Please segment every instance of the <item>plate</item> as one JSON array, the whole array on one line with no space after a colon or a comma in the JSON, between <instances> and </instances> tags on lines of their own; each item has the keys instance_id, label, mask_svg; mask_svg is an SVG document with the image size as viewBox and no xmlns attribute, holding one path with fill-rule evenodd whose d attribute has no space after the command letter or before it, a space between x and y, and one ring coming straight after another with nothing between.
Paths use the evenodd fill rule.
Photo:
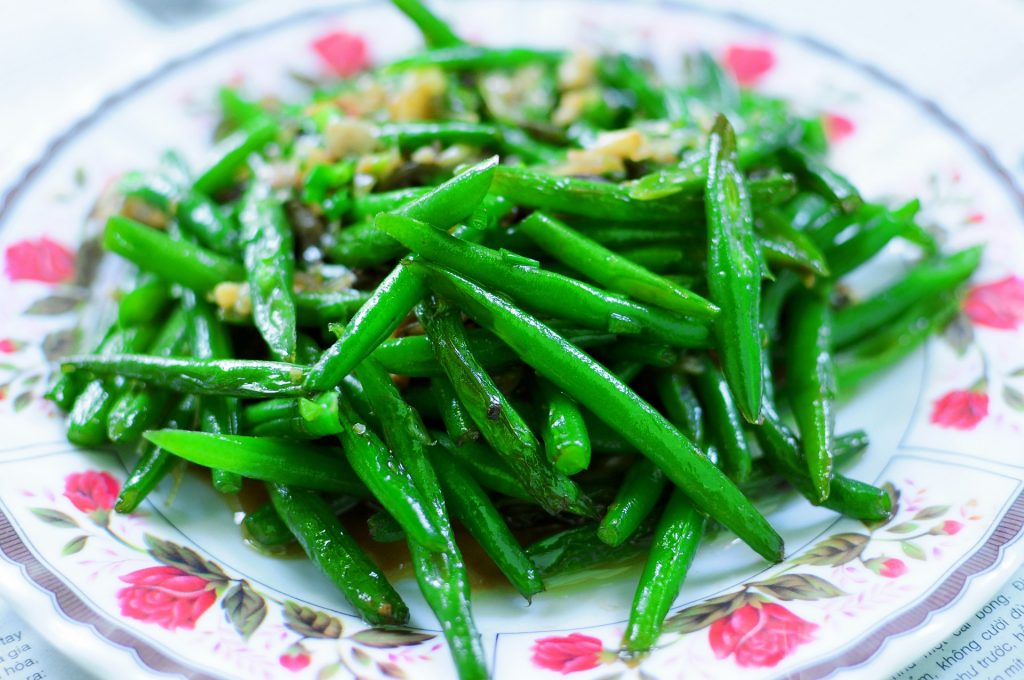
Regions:
<instances>
[{"instance_id":1,"label":"plate","mask_svg":"<svg viewBox=\"0 0 1024 680\"><path fill-rule=\"evenodd\" d=\"M528 3L493 1L445 5L461 34L493 44L604 45L645 54L670 73L679 67L681 52L702 46L721 56L742 81L826 114L834 146L832 161L874 200L923 199L923 222L935 226L949 250L987 242L986 256L958 320L940 337L870 385L839 412L840 431L866 426L873 444L850 475L889 486L899 507L891 522L870 526L837 517L794 498L773 509L769 517L786 539L787 560L768 566L737 541L723 537L702 548L654 653L627 664L616 652L638 570L634 565L555 580L530 606L500 587L477 588L474 603L494 677L659 678L690 677L821 677L841 672L880 678L939 642L986 602L1024 558L1021 435L1024 424L1024 278L1024 199L990 152L943 112L884 73L809 37L786 34L742 16L675 4L553 1ZM243 545L233 509L199 480L185 477L173 503L165 486L136 514L121 517L108 511L127 470L114 452L78 450L65 442L61 417L41 396L54 360L95 337L123 272L111 259L98 258L93 239L99 226L89 217L95 195L121 172L150 164L165 147L179 148L193 161L201 159L216 118L214 94L219 83L242 80L253 92L300 95L301 77L325 69L310 44L336 30L363 39L373 60L387 60L419 44L414 30L383 2L361 2L313 9L231 34L171 62L112 96L55 140L5 193L0 208L0 249L5 254L0 299L0 550L0 591L29 622L51 634L83 667L103 676L130 677L162 672L192 677L429 678L452 676L447 649L411 578L396 584L413 609L412 627L398 632L367 628L308 562L262 557ZM891 246L873 267L849 281L859 293L885 286L915 254L909 247Z\"/></svg>"}]
</instances>

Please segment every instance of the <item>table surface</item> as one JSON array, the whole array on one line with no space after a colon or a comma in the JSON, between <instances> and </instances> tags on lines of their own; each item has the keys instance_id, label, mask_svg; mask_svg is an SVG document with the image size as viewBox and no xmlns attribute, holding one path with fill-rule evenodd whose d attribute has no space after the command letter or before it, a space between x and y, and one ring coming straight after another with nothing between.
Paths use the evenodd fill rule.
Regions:
<instances>
[{"instance_id":1,"label":"table surface","mask_svg":"<svg viewBox=\"0 0 1024 680\"><path fill-rule=\"evenodd\" d=\"M50 137L95 105L105 93L153 69L173 54L208 41L228 25L250 24L304 6L327 4L321 0L298 0L283 7L265 0L52 0L38 3L0 2L0 161L0 186L5 186L37 154ZM813 34L870 63L878 64L921 94L934 101L990 147L1019 182L1024 181L1024 20L1024 0L977 0L968 4L951 0L833 0L826 5L815 0L779 0L770 4L751 0L698 1L690 3L730 7L792 31ZM966 677L995 679L1024 671L1024 661L1013 656L1024 637L1024 589L1024 568L993 603L992 612L977 614L954 636L895 677L905 680ZM82 672L65 660L0 601L0 640L4 653L21 646L25 659L36 659L48 679L82 677ZM986 35L983 49L958 50L963 35ZM1007 625L982 640L991 620L996 628L1000 617ZM986 652L1004 650L992 664L982 664ZM179 8L168 17L169 6Z\"/></svg>"}]
</instances>

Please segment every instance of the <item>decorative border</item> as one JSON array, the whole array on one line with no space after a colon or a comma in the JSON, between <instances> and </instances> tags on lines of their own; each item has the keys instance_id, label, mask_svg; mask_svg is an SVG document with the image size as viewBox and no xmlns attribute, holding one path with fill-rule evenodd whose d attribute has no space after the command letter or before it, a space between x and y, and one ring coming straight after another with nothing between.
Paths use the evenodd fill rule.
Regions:
<instances>
[{"instance_id":1,"label":"decorative border","mask_svg":"<svg viewBox=\"0 0 1024 680\"><path fill-rule=\"evenodd\" d=\"M969 578L990 569L996 563L1004 547L1014 541L1024 528L1024 496L1022 492L1003 516L988 540L928 596L909 611L881 627L850 650L792 673L787 678L822 678L842 667L855 667L871 661L889 638L918 628L932 611L949 605L961 595ZM103 99L96 107L50 141L35 161L31 162L0 198L0 229L6 220L19 195L67 144L119 104L179 69L239 43L309 20L381 4L379 0L358 0L337 5L309 9L236 32L193 51L170 60L147 75L132 82ZM967 147L998 180L1013 200L1020 215L1024 219L1024 192L987 146L972 136L968 130L930 99L918 94L877 66L854 57L811 36L781 29L773 25L737 12L718 10L670 0L655 0L649 4L666 9L709 16L759 30L819 52L859 71L910 101ZM8 560L20 566L24 574L41 589L52 594L59 610L69 619L91 627L99 635L117 646L134 651L138 660L155 671L180 674L188 678L216 680L211 676L173 660L142 639L101 618L55 574L43 565L19 536L7 515L0 510L0 550Z\"/></svg>"}]
</instances>

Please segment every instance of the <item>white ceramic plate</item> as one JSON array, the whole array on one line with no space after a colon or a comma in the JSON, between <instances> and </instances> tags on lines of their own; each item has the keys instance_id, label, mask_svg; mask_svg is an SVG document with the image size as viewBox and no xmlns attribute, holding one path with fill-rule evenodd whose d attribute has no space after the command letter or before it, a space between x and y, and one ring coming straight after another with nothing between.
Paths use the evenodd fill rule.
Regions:
<instances>
[{"instance_id":1,"label":"white ceramic plate","mask_svg":"<svg viewBox=\"0 0 1024 680\"><path fill-rule=\"evenodd\" d=\"M720 538L702 548L656 651L638 665L627 666L615 653L637 575L635 569L606 570L556 582L530 606L501 589L475 593L474 605L495 676L658 677L820 677L853 670L876 678L929 649L983 604L1020 564L1022 523L1020 429L1024 423L1024 349L1018 329L1024 319L1022 204L1024 199L990 153L941 111L880 72L807 37L785 35L744 18L670 4L458 2L455 24L464 35L491 43L612 45L646 54L671 71L682 51L702 46L724 56L752 84L831 115L835 165L874 199L923 198L925 221L939 226L948 249L987 242L987 254L959 323L874 383L840 412L840 430L866 426L873 444L850 475L891 485L899 497L899 513L885 526L866 527L793 499L770 515L787 541L788 561L769 567L735 540ZM119 172L152 163L162 148L174 147L199 160L214 122L213 94L218 84L241 77L255 92L300 93L289 72L312 73L324 69L308 46L315 37L337 29L364 37L373 59L388 59L417 45L415 31L384 3L366 2L310 11L232 36L176 60L110 98L57 139L6 193L0 206L0 246L6 262L0 281L0 589L24 617L53 636L73 658L104 677L132 677L159 671L194 677L449 677L452 672L446 648L411 579L397 584L413 609L413 631L386 634L366 627L309 563L260 557L243 545L229 507L202 483L188 478L172 505L163 489L135 515L119 516L107 512L127 467L113 452L77 450L65 442L61 417L41 397L51 361L96 332L102 303L118 285L116 270L104 263L89 290L81 286L96 258L79 245L98 229L86 219L94 195ZM861 292L882 286L914 255L910 247L892 247L878 265L852 281Z\"/></svg>"}]
</instances>

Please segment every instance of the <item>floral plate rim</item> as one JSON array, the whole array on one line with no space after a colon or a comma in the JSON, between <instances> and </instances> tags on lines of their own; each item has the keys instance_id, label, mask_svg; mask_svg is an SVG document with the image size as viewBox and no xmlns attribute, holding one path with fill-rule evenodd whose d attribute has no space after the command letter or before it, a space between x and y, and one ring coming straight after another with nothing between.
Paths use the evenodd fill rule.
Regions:
<instances>
[{"instance_id":1,"label":"floral plate rim","mask_svg":"<svg viewBox=\"0 0 1024 680\"><path fill-rule=\"evenodd\" d=\"M164 672L176 672L192 677L210 677L167 657L126 627L114 626L88 605L39 560L27 539L22 539L9 517L0 509L0 551L9 570L18 579L0 579L0 590L33 627L58 634L68 654L80 662L92 656L97 648L91 636L80 635L84 623L94 634L127 653L105 660L121 674L138 673L143 667ZM801 677L823 677L841 668L852 670L879 658L894 636L913 632L921 644L890 657L894 663L914 660L927 643L939 641L948 631L940 626L924 626L940 610L965 607L970 583L970 600L979 601L995 592L1009 577L1012 564L1000 558L1005 550L1020 539L1024 527L1024 493L1013 500L992 528L990 536L936 583L929 594L860 641L839 649L832 656L797 671ZM115 90L47 142L33 160L14 170L13 178L0 196L0 229L20 194L63 147L116 106L172 73L231 46L310 19L381 4L381 0L333 1L259 20L241 28L219 20L217 37L185 50ZM652 0L643 3L672 11L699 13L752 28L817 51L863 73L871 80L899 94L962 143L1000 183L1024 217L1024 192L990 149L940 107L876 65L858 59L810 35L785 29L742 13L670 0ZM24 588L22 581L28 581L34 588Z\"/></svg>"}]
</instances>

